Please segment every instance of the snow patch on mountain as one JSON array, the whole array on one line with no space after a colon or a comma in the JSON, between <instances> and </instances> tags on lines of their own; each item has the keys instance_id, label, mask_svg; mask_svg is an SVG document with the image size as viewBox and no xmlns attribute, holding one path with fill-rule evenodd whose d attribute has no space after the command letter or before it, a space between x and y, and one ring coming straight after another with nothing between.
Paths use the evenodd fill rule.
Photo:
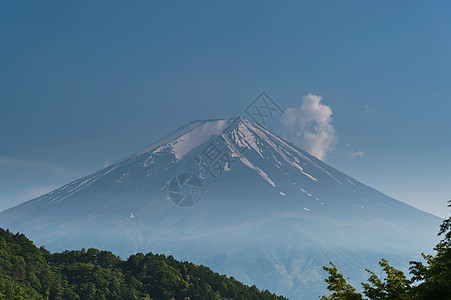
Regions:
<instances>
[{"instance_id":1,"label":"snow patch on mountain","mask_svg":"<svg viewBox=\"0 0 451 300\"><path fill-rule=\"evenodd\" d=\"M178 160L179 160L192 150L210 140L213 136L218 135L229 125L227 120L218 120L214 121L208 122L200 126L172 141L169 145L172 149L172 152Z\"/></svg>"},{"instance_id":2,"label":"snow patch on mountain","mask_svg":"<svg viewBox=\"0 0 451 300\"><path fill-rule=\"evenodd\" d=\"M166 137L134 154L132 157L137 157L149 152L158 153L166 149L171 149L171 151L175 156L177 160L181 159L189 152L210 139L214 136L221 134L224 129L229 126L232 120L208 120L206 121L198 121L192 122L172 132Z\"/></svg>"},{"instance_id":3,"label":"snow patch on mountain","mask_svg":"<svg viewBox=\"0 0 451 300\"><path fill-rule=\"evenodd\" d=\"M251 163L249 161L246 157L241 156L240 159L245 165L254 170L262 177L263 177L265 181L266 181L274 187L276 187L275 183L271 180L267 174L261 169L255 166Z\"/></svg>"}]
</instances>

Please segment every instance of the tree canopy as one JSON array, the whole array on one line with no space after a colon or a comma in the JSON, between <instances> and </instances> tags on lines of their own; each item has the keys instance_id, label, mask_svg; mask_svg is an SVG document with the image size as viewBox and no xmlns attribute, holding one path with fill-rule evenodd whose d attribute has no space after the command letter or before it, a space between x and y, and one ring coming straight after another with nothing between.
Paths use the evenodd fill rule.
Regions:
<instances>
[{"instance_id":1,"label":"tree canopy","mask_svg":"<svg viewBox=\"0 0 451 300\"><path fill-rule=\"evenodd\" d=\"M424 300L428 299L441 300L451 300L451 216L442 222L438 235L443 237L441 241L434 247L435 255L429 255L421 254L425 262L410 261L409 273L412 275L410 280L402 271L396 269L388 264L389 263L383 258L379 263L386 277L381 279L373 271L366 270L370 275L367 283L362 283L363 293L369 300ZM346 282L343 275L339 273L335 265L331 262L331 267L324 266L323 269L329 273L329 277L324 280L328 284L327 288L332 292L329 296L322 296L321 300L336 299L350 300L359 299L364 299L362 294L358 293L355 288ZM448 207L451 207L451 200L449 200Z\"/></svg>"},{"instance_id":2,"label":"tree canopy","mask_svg":"<svg viewBox=\"0 0 451 300\"><path fill-rule=\"evenodd\" d=\"M216 273L204 266L191 263L178 261L171 256L149 253L145 254L139 253L130 256L127 260L123 260L109 251L103 251L96 249L65 251L61 253L51 253L42 247L38 248L22 234L14 234L7 230L0 229L0 299L138 299L287 299L266 291L261 291L254 286L249 287L230 277Z\"/></svg>"}]
</instances>

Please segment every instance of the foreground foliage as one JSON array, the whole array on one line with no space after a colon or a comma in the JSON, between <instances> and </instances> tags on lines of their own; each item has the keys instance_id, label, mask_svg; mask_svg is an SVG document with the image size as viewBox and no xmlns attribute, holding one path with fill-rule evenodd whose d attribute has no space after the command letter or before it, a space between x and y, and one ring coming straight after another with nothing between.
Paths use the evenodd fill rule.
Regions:
<instances>
[{"instance_id":1,"label":"foreground foliage","mask_svg":"<svg viewBox=\"0 0 451 300\"><path fill-rule=\"evenodd\" d=\"M108 251L102 251L95 249L68 251L53 254L42 247L38 248L22 234L16 234L0 229L0 299L286 299L266 291L260 291L255 286L249 287L239 282L232 277L228 277L215 273L205 266L175 260L172 256L139 253L131 256L127 260L123 260Z\"/></svg>"},{"instance_id":2,"label":"foreground foliage","mask_svg":"<svg viewBox=\"0 0 451 300\"><path fill-rule=\"evenodd\" d=\"M373 271L366 270L370 275L367 283L362 283L363 289L363 294L371 300L425 300L429 299L440 300L451 300L451 216L443 221L440 227L439 236L444 235L444 238L433 248L436 252L435 256L422 254L425 263L421 262L411 261L409 271L412 276L409 280L402 271L396 269L388 264L386 260L382 259L379 263L386 276L381 280ZM328 296L321 296L322 300L336 299L347 300L364 299L360 293L356 292L355 288L348 284L342 274L337 269L332 262L330 267L323 266L323 269L329 273L329 277L325 281L328 285L328 289L333 293ZM451 199L448 206L451 207Z\"/></svg>"}]
</instances>

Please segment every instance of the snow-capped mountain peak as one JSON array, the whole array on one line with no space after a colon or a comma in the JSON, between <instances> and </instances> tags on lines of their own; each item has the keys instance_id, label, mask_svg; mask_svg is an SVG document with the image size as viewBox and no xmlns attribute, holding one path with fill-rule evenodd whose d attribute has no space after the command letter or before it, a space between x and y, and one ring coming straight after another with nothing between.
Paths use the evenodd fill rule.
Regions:
<instances>
[{"instance_id":1,"label":"snow-capped mountain peak","mask_svg":"<svg viewBox=\"0 0 451 300\"><path fill-rule=\"evenodd\" d=\"M412 253L419 253L434 244L435 231L441 220L435 217L389 197L344 174L268 130L259 124L241 117L226 120L211 120L190 122L147 147L95 173L74 181L47 194L0 213L0 226L25 233L36 242L52 250L87 247L106 248L124 256L137 251L172 254L178 258L205 264L220 272L224 272L248 283L296 298L312 298L323 283L317 272L331 260L346 263L353 262L350 273L361 277L359 262L368 267L367 260L375 258L374 265L381 257L410 260ZM264 274L273 274L270 279Z\"/></svg>"}]
</instances>

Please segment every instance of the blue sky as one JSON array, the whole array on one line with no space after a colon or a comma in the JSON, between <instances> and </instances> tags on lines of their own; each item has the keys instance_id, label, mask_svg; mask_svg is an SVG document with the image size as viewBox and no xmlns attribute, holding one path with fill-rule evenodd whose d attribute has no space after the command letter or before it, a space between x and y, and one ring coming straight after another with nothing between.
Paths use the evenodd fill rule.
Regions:
<instances>
[{"instance_id":1,"label":"blue sky","mask_svg":"<svg viewBox=\"0 0 451 300\"><path fill-rule=\"evenodd\" d=\"M225 1L219 2L195 1L163 2L139 1L128 3L116 1L66 2L9 1L0 3L0 211L102 168L107 161L112 162L136 151L183 124L196 119L227 118L244 114L243 109L262 91L266 91L283 109L300 108L304 96L311 94L322 97L322 103L333 111L331 119L336 142L325 158L330 165L395 198L442 217L447 217L446 201L451 198L451 54L451 4L446 1L319 1L313 2ZM281 128L274 125L271 129L282 134Z\"/></svg>"}]
</instances>

